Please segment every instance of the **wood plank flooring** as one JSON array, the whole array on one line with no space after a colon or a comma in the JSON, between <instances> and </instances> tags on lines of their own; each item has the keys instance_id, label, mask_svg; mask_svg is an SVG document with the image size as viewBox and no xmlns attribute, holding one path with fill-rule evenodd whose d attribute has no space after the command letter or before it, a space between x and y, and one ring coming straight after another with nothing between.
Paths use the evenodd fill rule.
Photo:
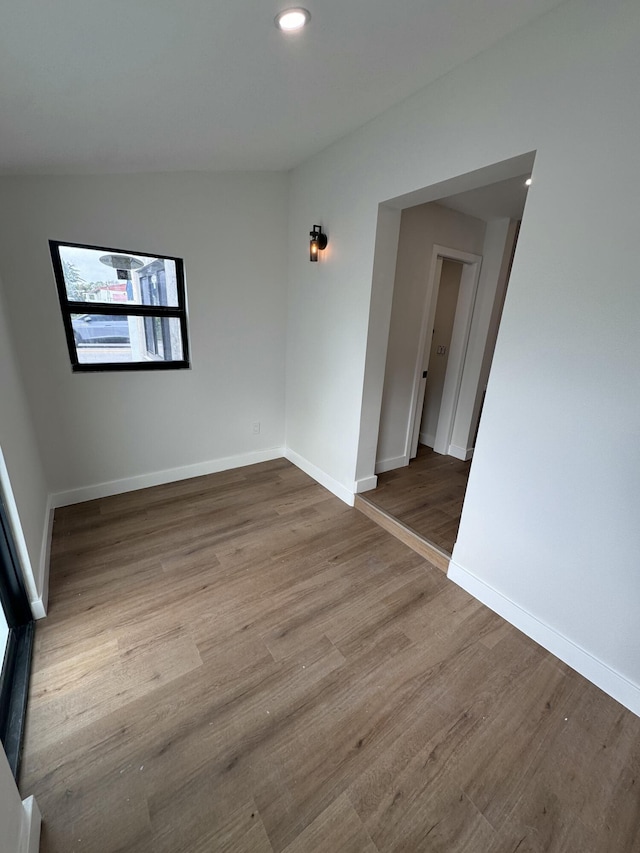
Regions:
<instances>
[{"instance_id":1,"label":"wood plank flooring","mask_svg":"<svg viewBox=\"0 0 640 853\"><path fill-rule=\"evenodd\" d=\"M355 494L354 506L384 529L424 558L447 574L451 556L395 517L391 515L371 501L365 495Z\"/></svg>"},{"instance_id":2,"label":"wood plank flooring","mask_svg":"<svg viewBox=\"0 0 640 853\"><path fill-rule=\"evenodd\" d=\"M376 489L365 493L366 499L406 525L450 555L456 540L471 463L458 460L453 457L437 454L430 448L419 444L417 457L407 466L378 475L378 485Z\"/></svg>"},{"instance_id":3,"label":"wood plank flooring","mask_svg":"<svg viewBox=\"0 0 640 853\"><path fill-rule=\"evenodd\" d=\"M451 853L629 853L640 850L640 720L471 598L436 569L355 509L350 509L284 460L56 510L52 556L50 612L38 626L21 783L22 796L35 794L43 814L42 853L210 853L386 853L408 851Z\"/></svg>"}]
</instances>

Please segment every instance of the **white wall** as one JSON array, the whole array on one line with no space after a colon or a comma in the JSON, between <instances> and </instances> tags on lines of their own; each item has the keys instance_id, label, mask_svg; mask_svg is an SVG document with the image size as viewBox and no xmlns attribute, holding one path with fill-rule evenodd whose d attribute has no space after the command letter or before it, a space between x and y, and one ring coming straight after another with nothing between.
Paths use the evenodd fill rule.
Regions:
<instances>
[{"instance_id":1,"label":"white wall","mask_svg":"<svg viewBox=\"0 0 640 853\"><path fill-rule=\"evenodd\" d=\"M21 800L7 760L2 748L0 746L0 826L1 830L0 845L0 853L17 853L22 833L23 810Z\"/></svg>"},{"instance_id":2,"label":"white wall","mask_svg":"<svg viewBox=\"0 0 640 853\"><path fill-rule=\"evenodd\" d=\"M637 139L640 132L640 5L634 0L606 3L581 0L562 5L304 164L293 175L290 216L291 243L287 395L288 445L342 487L353 489L356 467L359 479L373 475L372 435L381 356L366 332L375 328L383 351L385 316L369 318L370 305L385 312L389 304L371 286L379 203L535 149L535 169L508 292L451 575L640 713L640 640L636 626L640 603L638 499L640 488L640 398L638 391L640 290L637 284L637 229L640 218L640 196L631 189L637 169ZM318 220L328 228L331 250L317 269L305 262L306 232ZM364 375L367 352L374 363L374 379Z\"/></svg>"},{"instance_id":3,"label":"white wall","mask_svg":"<svg viewBox=\"0 0 640 853\"><path fill-rule=\"evenodd\" d=\"M182 173L91 177L0 179L0 262L17 349L51 490L59 493L56 503L79 500L105 493L248 462L280 453L284 439L284 395L287 175L271 173L217 174ZM192 367L189 371L71 374L47 241L51 239L178 256L185 260ZM252 433L253 422L262 424L258 436Z\"/></svg>"},{"instance_id":4,"label":"white wall","mask_svg":"<svg viewBox=\"0 0 640 853\"><path fill-rule=\"evenodd\" d=\"M40 826L41 816L33 796L22 802L8 762L2 747L0 745L0 853L35 853L39 848Z\"/></svg>"},{"instance_id":5,"label":"white wall","mask_svg":"<svg viewBox=\"0 0 640 853\"><path fill-rule=\"evenodd\" d=\"M2 281L0 281L0 387L2 391L0 406L0 481L15 539L29 597L33 603L46 596L45 579L47 552L45 535L48 529L48 487L32 422L31 412L27 403L14 350L10 325L7 320ZM44 615L41 604L35 615Z\"/></svg>"},{"instance_id":6,"label":"white wall","mask_svg":"<svg viewBox=\"0 0 640 853\"><path fill-rule=\"evenodd\" d=\"M385 372L377 455L377 463L385 470L405 464L407 434L413 432L413 423L409 423L415 373L424 307L429 298L428 283L434 245L439 245L481 255L485 230L485 222L433 203L408 208L402 212Z\"/></svg>"}]
</instances>

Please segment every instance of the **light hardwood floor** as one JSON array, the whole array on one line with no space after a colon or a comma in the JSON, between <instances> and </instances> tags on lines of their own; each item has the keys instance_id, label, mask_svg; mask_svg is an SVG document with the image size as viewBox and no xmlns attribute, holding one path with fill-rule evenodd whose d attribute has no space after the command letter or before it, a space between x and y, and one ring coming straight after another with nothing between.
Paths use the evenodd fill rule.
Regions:
<instances>
[{"instance_id":1,"label":"light hardwood floor","mask_svg":"<svg viewBox=\"0 0 640 853\"><path fill-rule=\"evenodd\" d=\"M418 445L418 455L408 466L378 475L378 485L376 489L365 493L363 497L406 525L450 555L456 540L471 462L464 462L449 456L438 454L423 445Z\"/></svg>"},{"instance_id":2,"label":"light hardwood floor","mask_svg":"<svg viewBox=\"0 0 640 853\"><path fill-rule=\"evenodd\" d=\"M21 784L22 795L35 794L44 816L42 853L209 853L381 853L388 851L437 851L441 853L622 853L640 850L640 720L456 587L440 572L356 510L348 508L284 460L60 509L55 518L49 617L38 625Z\"/></svg>"}]
</instances>

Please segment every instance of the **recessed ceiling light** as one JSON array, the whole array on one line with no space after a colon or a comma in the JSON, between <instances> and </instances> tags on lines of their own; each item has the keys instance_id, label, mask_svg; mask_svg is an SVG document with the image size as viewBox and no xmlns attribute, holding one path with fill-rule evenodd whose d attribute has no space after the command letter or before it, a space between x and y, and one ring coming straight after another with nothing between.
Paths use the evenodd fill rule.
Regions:
<instances>
[{"instance_id":1,"label":"recessed ceiling light","mask_svg":"<svg viewBox=\"0 0 640 853\"><path fill-rule=\"evenodd\" d=\"M532 183L532 178L529 178L525 180L525 184L527 187L531 185Z\"/></svg>"},{"instance_id":2,"label":"recessed ceiling light","mask_svg":"<svg viewBox=\"0 0 640 853\"><path fill-rule=\"evenodd\" d=\"M298 31L302 29L307 24L310 19L311 15L306 9L300 7L296 7L284 10L277 15L275 19L275 25L281 30L286 33Z\"/></svg>"}]
</instances>

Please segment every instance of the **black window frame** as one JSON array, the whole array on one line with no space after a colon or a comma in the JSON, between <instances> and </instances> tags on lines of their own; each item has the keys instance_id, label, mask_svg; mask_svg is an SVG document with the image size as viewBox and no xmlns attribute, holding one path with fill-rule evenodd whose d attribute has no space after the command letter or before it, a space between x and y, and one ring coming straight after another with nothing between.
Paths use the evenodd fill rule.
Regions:
<instances>
[{"instance_id":1,"label":"black window frame","mask_svg":"<svg viewBox=\"0 0 640 853\"><path fill-rule=\"evenodd\" d=\"M22 574L7 510L0 492L0 600L9 630L0 675L0 738L14 778L18 778L22 749L34 638L35 626Z\"/></svg>"},{"instance_id":2,"label":"black window frame","mask_svg":"<svg viewBox=\"0 0 640 853\"><path fill-rule=\"evenodd\" d=\"M49 240L49 245L60 304L72 371L80 373L148 371L190 369L190 364L186 301L186 295L183 259L167 255L111 248L102 246L75 243L67 241ZM101 251L107 254L128 254L143 258L168 260L175 262L178 300L178 306L138 305L127 303L104 303L89 301L77 301L69 300L65 283L59 247L68 247ZM169 361L155 360L122 363L118 362L84 363L79 362L72 324L72 314L111 315L123 316L158 317L165 320L175 318L179 320L182 343L182 359Z\"/></svg>"}]
</instances>

